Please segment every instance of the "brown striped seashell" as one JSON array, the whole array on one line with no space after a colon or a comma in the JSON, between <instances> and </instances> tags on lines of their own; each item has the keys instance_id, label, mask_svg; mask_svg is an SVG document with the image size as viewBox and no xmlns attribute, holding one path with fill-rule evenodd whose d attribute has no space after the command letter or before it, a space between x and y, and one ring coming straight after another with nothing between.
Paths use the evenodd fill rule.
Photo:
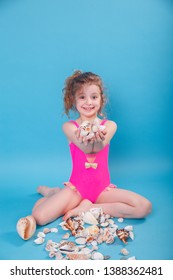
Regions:
<instances>
[{"instance_id":1,"label":"brown striped seashell","mask_svg":"<svg viewBox=\"0 0 173 280\"><path fill-rule=\"evenodd\" d=\"M117 228L116 233L117 235L121 241L125 244L127 244L127 241L126 241L129 236L129 232L127 230L123 229L119 229L119 231Z\"/></svg>"},{"instance_id":2,"label":"brown striped seashell","mask_svg":"<svg viewBox=\"0 0 173 280\"><path fill-rule=\"evenodd\" d=\"M36 222L33 216L28 216L23 218L22 218L18 220L16 227L17 231L19 235L22 239L27 240L31 238L35 232L36 228Z\"/></svg>"}]
</instances>

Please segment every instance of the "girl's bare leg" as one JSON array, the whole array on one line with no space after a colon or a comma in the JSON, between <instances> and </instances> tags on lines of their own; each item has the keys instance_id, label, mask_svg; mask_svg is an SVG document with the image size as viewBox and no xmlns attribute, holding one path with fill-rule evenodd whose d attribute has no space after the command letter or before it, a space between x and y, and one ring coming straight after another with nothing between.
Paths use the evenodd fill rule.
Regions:
<instances>
[{"instance_id":1,"label":"girl's bare leg","mask_svg":"<svg viewBox=\"0 0 173 280\"><path fill-rule=\"evenodd\" d=\"M37 188L37 192L44 196L44 197L48 197L60 191L61 189L58 187L52 188L45 186L40 186Z\"/></svg>"},{"instance_id":2,"label":"girl's bare leg","mask_svg":"<svg viewBox=\"0 0 173 280\"><path fill-rule=\"evenodd\" d=\"M43 225L51 222L59 217L63 215L68 211L78 206L82 199L79 193L74 191L67 187L68 188L59 189L61 190L48 197L45 197L39 200L33 209L32 214L36 221L38 225Z\"/></svg>"},{"instance_id":3,"label":"girl's bare leg","mask_svg":"<svg viewBox=\"0 0 173 280\"><path fill-rule=\"evenodd\" d=\"M133 218L142 218L148 215L151 211L152 206L150 202L145 198L140 195L133 192L121 189L116 188L114 189L110 189L112 190L102 192L94 204L88 201L88 203L85 202L85 205L84 205L87 210L94 207L94 208L101 207L103 210L103 212L109 214L114 217ZM66 214L63 219L68 219L70 216L77 215L78 212L81 211L83 200L80 205L66 213Z\"/></svg>"}]
</instances>

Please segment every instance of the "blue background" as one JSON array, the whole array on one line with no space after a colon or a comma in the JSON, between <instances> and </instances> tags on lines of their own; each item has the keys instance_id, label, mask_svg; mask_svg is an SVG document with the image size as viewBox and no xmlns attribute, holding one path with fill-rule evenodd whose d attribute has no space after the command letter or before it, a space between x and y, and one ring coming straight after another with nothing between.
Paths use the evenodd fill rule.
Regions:
<instances>
[{"instance_id":1,"label":"blue background","mask_svg":"<svg viewBox=\"0 0 173 280\"><path fill-rule=\"evenodd\" d=\"M114 0L63 1L49 0L0 0L0 7L0 189L0 211L1 215L0 238L1 242L0 259L45 259L46 255L42 245L37 250L31 240L25 242L18 237L15 230L16 221L21 217L30 214L33 205L40 196L36 192L37 185L62 186L63 182L68 180L71 170L71 163L67 142L61 128L67 118L63 113L62 90L64 86L64 80L76 69L95 72L103 78L108 98L107 117L117 122L118 130L111 143L110 160L110 169L112 181L120 187L140 193L152 201L153 205L153 213L146 219L125 221L125 224L134 224L136 239L129 245L131 253L139 259L173 259L173 255L171 251L172 221L172 171L173 167L172 156L172 144L173 140L172 123L173 59L173 2L169 0L126 0L122 1ZM106 249L111 253L112 259L120 259L119 250L115 250L112 246L100 248L106 254ZM51 224L57 226L61 219Z\"/></svg>"}]
</instances>

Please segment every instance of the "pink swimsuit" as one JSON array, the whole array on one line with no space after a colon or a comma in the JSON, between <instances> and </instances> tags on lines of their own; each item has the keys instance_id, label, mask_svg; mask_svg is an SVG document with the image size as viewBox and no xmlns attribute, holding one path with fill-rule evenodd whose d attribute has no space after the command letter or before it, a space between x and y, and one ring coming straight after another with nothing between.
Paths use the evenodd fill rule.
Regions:
<instances>
[{"instance_id":1,"label":"pink swimsuit","mask_svg":"<svg viewBox=\"0 0 173 280\"><path fill-rule=\"evenodd\" d=\"M69 182L64 183L65 185L70 187L73 189L78 190L81 196L91 201L91 202L95 202L102 191L117 187L111 184L110 183L110 176L108 168L108 164L109 144L108 144L100 151L96 154L86 154L82 151L74 144L69 143L73 166L71 176ZM78 127L80 126L74 121L70 121ZM101 124L103 125L107 120L103 120Z\"/></svg>"}]
</instances>

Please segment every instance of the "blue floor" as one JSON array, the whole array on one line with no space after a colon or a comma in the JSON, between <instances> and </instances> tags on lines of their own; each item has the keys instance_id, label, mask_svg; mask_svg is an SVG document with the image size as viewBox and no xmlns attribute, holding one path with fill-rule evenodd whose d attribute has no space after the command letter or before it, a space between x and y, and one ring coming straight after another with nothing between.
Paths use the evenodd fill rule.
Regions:
<instances>
[{"instance_id":1,"label":"blue floor","mask_svg":"<svg viewBox=\"0 0 173 280\"><path fill-rule=\"evenodd\" d=\"M129 189L145 196L153 202L153 212L145 219L125 219L122 224L118 223L116 217L115 220L120 227L127 225L133 225L135 237L134 241L129 241L126 247L130 253L129 257L134 256L140 260L173 260L172 243L172 233L173 229L172 216L172 200L173 196L172 179L172 166L170 160L156 160L148 160L128 163L128 161L111 162L110 167L112 182L116 184L121 188ZM70 166L65 159L61 161L61 173L57 174L58 164L57 160L49 159L26 159L14 159L14 162L3 162L1 169L2 173L0 207L1 218L0 239L0 259L9 260L45 260L49 259L48 254L44 248L45 244L37 245L33 243L34 237L27 241L23 241L16 233L16 223L19 218L31 213L32 206L36 202L40 195L36 193L36 185L43 184L53 186L61 184L69 178ZM123 246L121 242L116 240L114 244L109 245L103 244L99 246L99 251L106 255L110 255L112 260L119 260L122 256L119 251ZM60 241L64 233L58 225L62 219L60 218L48 225L52 227L58 227L59 233L51 233L47 238L56 241ZM38 227L36 233L42 229L44 227Z\"/></svg>"}]
</instances>

